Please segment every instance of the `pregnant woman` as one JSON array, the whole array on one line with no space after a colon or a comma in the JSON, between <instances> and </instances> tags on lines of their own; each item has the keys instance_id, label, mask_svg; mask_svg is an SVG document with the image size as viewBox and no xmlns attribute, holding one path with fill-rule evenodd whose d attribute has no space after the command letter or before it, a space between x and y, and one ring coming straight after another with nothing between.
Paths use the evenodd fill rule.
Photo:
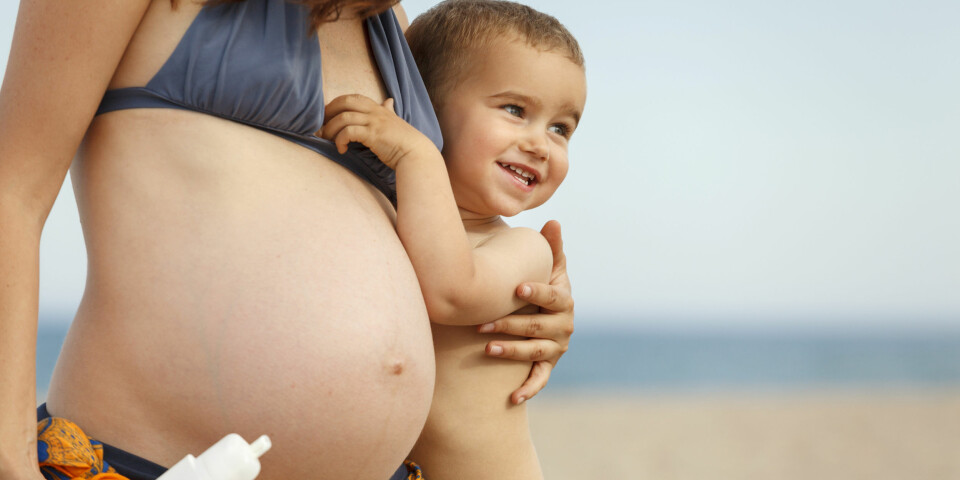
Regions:
<instances>
[{"instance_id":1,"label":"pregnant woman","mask_svg":"<svg viewBox=\"0 0 960 480\"><path fill-rule=\"evenodd\" d=\"M23 0L20 7L11 55L0 93L0 479L38 480L34 372L40 230L70 168L88 252L88 274L85 293L58 361L43 413L70 419L91 437L108 444L107 460L131 478L153 478L187 453L198 453L230 431L249 438L269 434L275 446L263 459L263 479L319 478L386 479L395 473L422 429L433 390L434 368L430 329L416 277L394 230L393 175L367 151L355 148L340 156L331 144L313 135L323 124L324 101L355 92L379 101L394 97L397 113L437 143L442 142L433 112L401 32L407 21L393 1L310 1L252 0L205 5L188 0L103 0L78 2ZM543 307L541 314L498 319L487 352L520 361L539 360L516 396L529 397L542 387L553 365L566 348L573 325L572 302L555 224L545 230L556 250L552 285L532 284L530 301Z\"/></svg>"}]
</instances>

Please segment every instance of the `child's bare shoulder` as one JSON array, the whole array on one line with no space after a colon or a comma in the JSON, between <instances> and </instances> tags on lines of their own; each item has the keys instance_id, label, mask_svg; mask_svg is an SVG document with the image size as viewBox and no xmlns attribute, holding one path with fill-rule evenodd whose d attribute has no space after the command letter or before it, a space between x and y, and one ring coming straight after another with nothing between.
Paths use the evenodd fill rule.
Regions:
<instances>
[{"instance_id":1,"label":"child's bare shoulder","mask_svg":"<svg viewBox=\"0 0 960 480\"><path fill-rule=\"evenodd\" d=\"M514 245L520 247L527 247L534 249L541 247L545 248L549 253L549 245L541 233L528 227L505 227L494 232L489 233L477 244L477 248L496 245L497 246L505 246Z\"/></svg>"},{"instance_id":2,"label":"child's bare shoulder","mask_svg":"<svg viewBox=\"0 0 960 480\"><path fill-rule=\"evenodd\" d=\"M538 272L544 272L544 277L548 279L552 267L553 259L551 247L544 236L537 231L527 227L507 227L490 235L475 247L479 250L494 253L501 255L505 258L514 259L535 267Z\"/></svg>"}]
</instances>

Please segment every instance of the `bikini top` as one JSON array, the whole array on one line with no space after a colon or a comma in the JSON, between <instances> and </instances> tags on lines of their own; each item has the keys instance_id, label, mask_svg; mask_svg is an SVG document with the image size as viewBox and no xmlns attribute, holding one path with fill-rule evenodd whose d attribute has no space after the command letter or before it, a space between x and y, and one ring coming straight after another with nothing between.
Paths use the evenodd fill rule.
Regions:
<instances>
[{"instance_id":1,"label":"bikini top","mask_svg":"<svg viewBox=\"0 0 960 480\"><path fill-rule=\"evenodd\" d=\"M314 135L322 126L324 119L320 49L316 34L310 27L308 7L279 0L248 0L243 2L204 6L166 62L146 86L107 90L96 114L131 108L174 108L201 112L239 122L272 133L317 152L344 166L376 187L395 203L395 173L362 145L353 143L345 154L339 154L333 143ZM422 80L392 8L383 13L366 19L365 26L375 61L389 97L393 98L397 114L423 133L441 149L442 139L437 120Z\"/></svg>"}]
</instances>

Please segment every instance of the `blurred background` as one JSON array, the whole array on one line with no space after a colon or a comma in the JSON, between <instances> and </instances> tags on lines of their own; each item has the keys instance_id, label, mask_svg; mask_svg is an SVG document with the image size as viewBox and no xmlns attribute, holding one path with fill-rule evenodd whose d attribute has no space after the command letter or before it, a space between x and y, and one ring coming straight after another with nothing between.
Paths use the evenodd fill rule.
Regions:
<instances>
[{"instance_id":1,"label":"blurred background","mask_svg":"<svg viewBox=\"0 0 960 480\"><path fill-rule=\"evenodd\" d=\"M960 3L945 0L762 2L525 0L527 4L558 17L578 38L586 56L589 94L586 112L570 146L571 170L564 185L547 205L516 217L514 224L538 227L549 219L561 220L577 306L577 331L547 390L529 404L533 431L547 478L765 479L770 478L960 478L960 461L953 450L960 440L960 81ZM41 246L41 291L38 383L41 397L84 286L85 253L69 180L48 219ZM0 66L5 66L17 4L0 3ZM435 3L431 0L402 1L411 20Z\"/></svg>"}]
</instances>

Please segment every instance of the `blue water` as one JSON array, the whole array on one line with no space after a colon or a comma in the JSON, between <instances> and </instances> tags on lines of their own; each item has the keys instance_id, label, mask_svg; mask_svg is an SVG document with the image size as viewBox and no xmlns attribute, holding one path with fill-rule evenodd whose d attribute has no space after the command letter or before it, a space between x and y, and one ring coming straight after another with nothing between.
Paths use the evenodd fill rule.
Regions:
<instances>
[{"instance_id":1,"label":"blue water","mask_svg":"<svg viewBox=\"0 0 960 480\"><path fill-rule=\"evenodd\" d=\"M569 351L561 360L551 379L552 389L608 389L721 391L747 389L784 390L832 388L945 388L960 387L960 333L938 334L875 333L858 335L845 333L588 333L575 335Z\"/></svg>"},{"instance_id":2,"label":"blue water","mask_svg":"<svg viewBox=\"0 0 960 480\"><path fill-rule=\"evenodd\" d=\"M579 332L574 335L570 350L561 360L551 379L550 391L593 391L607 389L659 392L668 391L725 391L751 389L776 390L815 388L960 388L960 332L940 333L873 333L869 334L831 333L760 333L620 332ZM66 332L66 327L42 327L38 336L38 391L45 391L58 353Z\"/></svg>"}]
</instances>

